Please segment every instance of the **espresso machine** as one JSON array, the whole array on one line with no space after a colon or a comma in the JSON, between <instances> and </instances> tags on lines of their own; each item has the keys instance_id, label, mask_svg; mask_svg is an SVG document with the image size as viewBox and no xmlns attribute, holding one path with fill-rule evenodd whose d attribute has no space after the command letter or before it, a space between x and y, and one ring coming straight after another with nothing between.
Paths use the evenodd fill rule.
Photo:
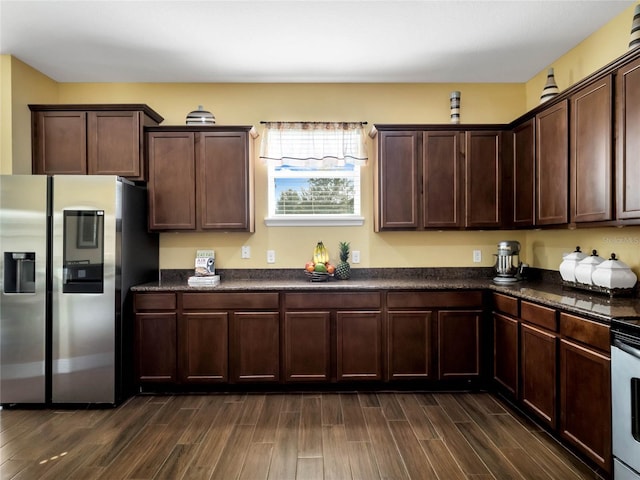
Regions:
<instances>
[{"instance_id":1,"label":"espresso machine","mask_svg":"<svg viewBox=\"0 0 640 480\"><path fill-rule=\"evenodd\" d=\"M492 280L498 284L510 284L516 282L521 279L522 263L519 258L520 250L520 243L517 241L502 241L498 243L498 249L496 255L496 262L494 266L496 275Z\"/></svg>"}]
</instances>

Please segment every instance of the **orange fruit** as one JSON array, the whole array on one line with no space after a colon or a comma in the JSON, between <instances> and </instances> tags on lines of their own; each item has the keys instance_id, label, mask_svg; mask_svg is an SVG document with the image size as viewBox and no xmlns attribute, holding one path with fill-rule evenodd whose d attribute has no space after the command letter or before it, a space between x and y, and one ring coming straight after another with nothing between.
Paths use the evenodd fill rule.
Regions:
<instances>
[{"instance_id":1,"label":"orange fruit","mask_svg":"<svg viewBox=\"0 0 640 480\"><path fill-rule=\"evenodd\" d=\"M335 266L329 264L325 267L327 268L327 273L332 274L335 272Z\"/></svg>"},{"instance_id":2,"label":"orange fruit","mask_svg":"<svg viewBox=\"0 0 640 480\"><path fill-rule=\"evenodd\" d=\"M315 270L315 266L314 262L307 262L305 265L305 270L309 272L313 272Z\"/></svg>"}]
</instances>

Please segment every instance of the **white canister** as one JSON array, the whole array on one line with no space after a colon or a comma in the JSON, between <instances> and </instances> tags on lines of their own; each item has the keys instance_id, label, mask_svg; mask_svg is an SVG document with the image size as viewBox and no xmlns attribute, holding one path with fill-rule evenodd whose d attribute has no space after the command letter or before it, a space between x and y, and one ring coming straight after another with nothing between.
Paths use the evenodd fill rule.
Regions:
<instances>
[{"instance_id":1,"label":"white canister","mask_svg":"<svg viewBox=\"0 0 640 480\"><path fill-rule=\"evenodd\" d=\"M597 266L605 260L602 257L598 256L596 250L593 250L591 255L585 258L579 262L575 270L575 277L577 282L582 284L593 285L592 275Z\"/></svg>"},{"instance_id":2,"label":"white canister","mask_svg":"<svg viewBox=\"0 0 640 480\"><path fill-rule=\"evenodd\" d=\"M571 282L576 282L575 274L575 270L579 262L584 259L587 255L580 251L580 247L578 245L575 251L571 253L564 256L559 268L560 273L563 280Z\"/></svg>"},{"instance_id":3,"label":"white canister","mask_svg":"<svg viewBox=\"0 0 640 480\"><path fill-rule=\"evenodd\" d=\"M610 259L603 262L597 266L592 275L593 283L598 286L611 289L622 288L633 288L637 282L637 277L630 267L623 262L616 259L615 253L612 253Z\"/></svg>"}]
</instances>

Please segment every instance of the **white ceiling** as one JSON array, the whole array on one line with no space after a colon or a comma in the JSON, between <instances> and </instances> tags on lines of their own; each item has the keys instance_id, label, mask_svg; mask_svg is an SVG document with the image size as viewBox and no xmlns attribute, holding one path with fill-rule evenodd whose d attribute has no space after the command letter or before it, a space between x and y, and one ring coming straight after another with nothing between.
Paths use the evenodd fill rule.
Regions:
<instances>
[{"instance_id":1,"label":"white ceiling","mask_svg":"<svg viewBox=\"0 0 640 480\"><path fill-rule=\"evenodd\" d=\"M477 82L525 82L638 0L579 0L568 1L482 0L468 1L446 0L272 0L60 1L0 0L0 53L12 55L59 82Z\"/></svg>"}]
</instances>

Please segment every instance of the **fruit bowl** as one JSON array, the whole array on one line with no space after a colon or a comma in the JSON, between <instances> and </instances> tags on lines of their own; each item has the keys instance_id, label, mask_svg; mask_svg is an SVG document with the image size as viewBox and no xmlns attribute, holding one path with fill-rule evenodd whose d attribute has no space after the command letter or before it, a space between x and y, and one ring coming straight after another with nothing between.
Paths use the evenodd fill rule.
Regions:
<instances>
[{"instance_id":1,"label":"fruit bowl","mask_svg":"<svg viewBox=\"0 0 640 480\"><path fill-rule=\"evenodd\" d=\"M313 282L321 282L328 281L332 274L330 274L326 272L310 272L306 270L305 271L305 275Z\"/></svg>"}]
</instances>

